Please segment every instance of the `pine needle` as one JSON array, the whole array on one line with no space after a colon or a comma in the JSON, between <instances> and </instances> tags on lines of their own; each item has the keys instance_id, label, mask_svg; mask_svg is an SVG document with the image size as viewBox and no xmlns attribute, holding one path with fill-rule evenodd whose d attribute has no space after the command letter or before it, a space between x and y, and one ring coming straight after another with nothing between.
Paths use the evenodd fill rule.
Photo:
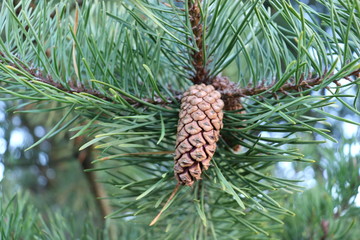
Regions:
<instances>
[{"instance_id":1,"label":"pine needle","mask_svg":"<svg viewBox=\"0 0 360 240\"><path fill-rule=\"evenodd\" d=\"M178 191L180 186L180 182L179 184L178 182L174 189L172 193L166 203L158 214L152 221L149 225L149 226L153 226L157 222L161 215L165 210L168 206L170 202Z\"/></svg>"},{"instance_id":2,"label":"pine needle","mask_svg":"<svg viewBox=\"0 0 360 240\"><path fill-rule=\"evenodd\" d=\"M73 50L72 54L74 67L75 72L79 80L79 74L78 67L76 61L76 42L74 38L73 45ZM73 33L74 31L74 36L76 36L77 32L79 18L79 14L78 7L76 7L75 13L74 26Z\"/></svg>"}]
</instances>

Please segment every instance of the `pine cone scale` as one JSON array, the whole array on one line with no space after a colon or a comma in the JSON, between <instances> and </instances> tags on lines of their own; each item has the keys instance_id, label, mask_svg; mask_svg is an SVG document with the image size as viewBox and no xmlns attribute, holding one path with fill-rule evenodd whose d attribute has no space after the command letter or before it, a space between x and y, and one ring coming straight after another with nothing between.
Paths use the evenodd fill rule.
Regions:
<instances>
[{"instance_id":1,"label":"pine cone scale","mask_svg":"<svg viewBox=\"0 0 360 240\"><path fill-rule=\"evenodd\" d=\"M222 122L223 114L222 109L225 105L221 99L221 94L215 90L213 86L201 84L192 86L189 90L184 93L181 102L181 109L179 115L179 120L175 154L174 160L175 162L174 170L176 178L181 184L191 186L195 180L201 179L201 175L204 170L208 169L212 157L216 149L216 143L219 138L219 132L223 126Z\"/></svg>"}]
</instances>

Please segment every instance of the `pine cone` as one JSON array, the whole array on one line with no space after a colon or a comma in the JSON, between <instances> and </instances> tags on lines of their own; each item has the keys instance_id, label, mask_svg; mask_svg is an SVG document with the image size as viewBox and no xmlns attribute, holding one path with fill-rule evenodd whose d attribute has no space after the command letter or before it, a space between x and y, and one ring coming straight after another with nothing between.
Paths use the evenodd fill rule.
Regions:
<instances>
[{"instance_id":1,"label":"pine cone","mask_svg":"<svg viewBox=\"0 0 360 240\"><path fill-rule=\"evenodd\" d=\"M183 95L177 130L177 137L175 155L175 161L174 172L179 183L190 186L197 180L201 179L201 174L204 169L207 170L210 164L210 161L216 149L216 143L219 138L219 132L223 125L223 111L224 103L221 99L221 94L210 85L201 84L191 86Z\"/></svg>"}]
</instances>

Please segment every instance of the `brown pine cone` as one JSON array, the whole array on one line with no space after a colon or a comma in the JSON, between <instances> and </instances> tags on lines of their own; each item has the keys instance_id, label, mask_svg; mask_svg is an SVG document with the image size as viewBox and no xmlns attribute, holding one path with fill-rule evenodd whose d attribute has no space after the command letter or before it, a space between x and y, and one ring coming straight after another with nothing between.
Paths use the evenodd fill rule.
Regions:
<instances>
[{"instance_id":1,"label":"brown pine cone","mask_svg":"<svg viewBox=\"0 0 360 240\"><path fill-rule=\"evenodd\" d=\"M177 180L182 184L190 186L194 183L194 180L201 179L201 174L204 169L207 170L210 164L210 161L216 149L216 143L219 138L219 134L220 130L223 126L223 111L224 103L221 99L221 94L210 85L201 84L191 86L183 95L177 130L177 137L175 155L175 163L174 170Z\"/></svg>"}]
</instances>

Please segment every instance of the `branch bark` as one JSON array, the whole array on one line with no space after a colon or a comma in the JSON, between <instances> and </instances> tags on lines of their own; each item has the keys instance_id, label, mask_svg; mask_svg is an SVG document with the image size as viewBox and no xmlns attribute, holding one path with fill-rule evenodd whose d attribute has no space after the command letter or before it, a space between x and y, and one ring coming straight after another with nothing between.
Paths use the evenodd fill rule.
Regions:
<instances>
[{"instance_id":1,"label":"branch bark","mask_svg":"<svg viewBox=\"0 0 360 240\"><path fill-rule=\"evenodd\" d=\"M210 84L211 78L210 80L209 72L206 68L207 63L204 62L203 45L203 26L201 16L201 11L200 6L201 0L192 0L194 1L189 0L188 4L189 12L189 18L193 33L193 40L198 50L192 52L191 56L192 58L192 64L195 70L193 75L190 80L195 84L205 83L206 84Z\"/></svg>"},{"instance_id":2,"label":"branch bark","mask_svg":"<svg viewBox=\"0 0 360 240\"><path fill-rule=\"evenodd\" d=\"M110 215L112 212L111 204L109 199L106 199L107 195L106 191L103 185L97 181L96 177L96 173L94 171L90 171L86 172L86 170L92 169L92 154L93 148L89 147L81 151L75 151L73 154L78 160L81 166L84 171L86 178L89 184L90 190L98 204L101 214L104 227L106 219L105 221L106 216ZM115 225L110 222L108 230L109 230L110 239L115 240L117 235L117 231ZM80 146L84 141L83 137L78 137L75 141L75 145Z\"/></svg>"},{"instance_id":3,"label":"branch bark","mask_svg":"<svg viewBox=\"0 0 360 240\"><path fill-rule=\"evenodd\" d=\"M321 84L323 81L332 76L333 76L333 73L330 73L326 79L324 76L320 76L311 78L311 77L301 81L298 84L289 82L284 84L275 92L270 92L269 90L277 83L275 82L272 84L266 86L262 85L256 87L248 88L243 88L227 89L222 92L222 95L226 97L241 97L252 96L260 94L269 91L269 93L285 93L291 91L298 91L302 89L308 89ZM357 69L344 77L345 79L350 77L353 76L358 76L360 72L360 69ZM339 79L333 81L335 84L339 86L338 80L341 80Z\"/></svg>"},{"instance_id":4,"label":"branch bark","mask_svg":"<svg viewBox=\"0 0 360 240\"><path fill-rule=\"evenodd\" d=\"M258 86L241 88L224 76L218 76L212 80L212 84L221 94L225 102L234 102L234 106L230 106L229 103L227 109L231 109L240 102L236 99L243 97L252 96L267 92L270 94L285 94L288 92L295 91L299 92L303 89L308 89L321 84L325 80L334 75L330 74L326 77L324 76L310 77L301 81L297 84L290 81L284 84L275 92L270 90L276 83L276 81L269 85L262 84ZM50 75L45 75L40 69L34 68L28 68L19 61L15 63L6 62L0 59L0 64L8 65L21 71L25 71L37 80L50 85L62 91L69 93L86 93L110 102L114 101L112 99L97 90L88 88L83 85L78 85L70 84L70 88L64 86L60 83L55 81ZM142 100L153 104L163 105L173 103L173 102L169 97L166 102L159 97L156 97L152 99L148 98L142 98ZM199 73L206 70L204 68L200 68L200 57L196 62L199 67L199 71L194 76L193 83L202 83L206 80L198 80L203 79L207 76ZM355 76L356 77L360 77L360 68L342 77L349 80L349 77ZM119 94L130 104L135 105L139 105L139 103L128 97ZM182 97L182 92L171 90L176 93L175 98L179 101ZM6 59L5 54L0 51L0 57ZM332 82L339 85L337 81L341 79L337 79Z\"/></svg>"},{"instance_id":5,"label":"branch bark","mask_svg":"<svg viewBox=\"0 0 360 240\"><path fill-rule=\"evenodd\" d=\"M329 228L330 222L327 220L323 220L325 219L321 220L321 228L323 232L323 234L320 239L321 240L326 240L328 236L329 232Z\"/></svg>"}]
</instances>

